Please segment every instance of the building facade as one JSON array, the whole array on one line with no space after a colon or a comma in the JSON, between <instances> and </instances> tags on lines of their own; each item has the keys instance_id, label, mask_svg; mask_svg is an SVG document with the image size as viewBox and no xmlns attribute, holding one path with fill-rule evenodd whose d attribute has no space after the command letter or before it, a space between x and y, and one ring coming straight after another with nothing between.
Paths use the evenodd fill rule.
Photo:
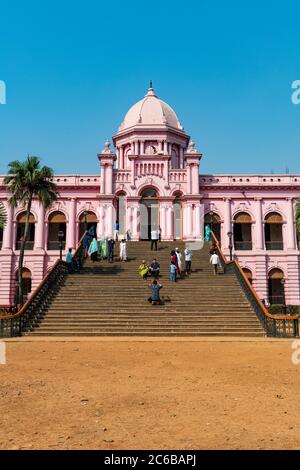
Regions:
<instances>
[{"instance_id":1,"label":"building facade","mask_svg":"<svg viewBox=\"0 0 300 470\"><path fill-rule=\"evenodd\" d=\"M23 277L28 292L35 289L59 256L59 232L63 233L63 249L75 248L85 228L94 225L99 239L113 235L115 221L119 221L121 235L133 241L149 239L152 227L160 228L161 240L169 241L179 239L189 241L202 239L204 224L209 224L219 239L225 255L229 256L230 236L232 232L233 252L261 298L277 303L300 305L300 295L299 280L300 276L299 255L295 224L295 206L300 194L300 175L202 175L200 165L202 156L186 133L172 108L156 96L151 85L146 96L128 111L113 141L115 151L111 150L109 141L98 156L100 168L99 175L56 175L53 179L59 190L59 200L46 211L37 201L33 203L30 222L30 235L26 248ZM6 207L8 215L8 224L0 234L0 306L14 303L15 280L20 244L24 230L25 216L23 208L12 208L7 201L9 196L3 183L4 175L0 180L0 200Z\"/></svg>"}]
</instances>

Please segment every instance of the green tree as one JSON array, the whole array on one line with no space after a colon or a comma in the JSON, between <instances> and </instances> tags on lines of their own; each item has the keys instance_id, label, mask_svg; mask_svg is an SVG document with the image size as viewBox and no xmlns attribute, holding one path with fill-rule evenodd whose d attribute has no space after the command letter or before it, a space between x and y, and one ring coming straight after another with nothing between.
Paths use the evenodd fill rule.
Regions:
<instances>
[{"instance_id":1,"label":"green tree","mask_svg":"<svg viewBox=\"0 0 300 470\"><path fill-rule=\"evenodd\" d=\"M57 198L58 194L56 185L50 180L53 176L53 170L46 166L41 167L39 157L28 156L24 162L16 161L11 162L8 166L8 174L3 181L11 195L9 202L12 206L24 206L26 213L26 219L24 233L20 248L20 252L18 266L18 278L16 295L17 303L23 306L23 290L22 275L25 247L29 234L29 223L32 203L35 198L46 208L50 206Z\"/></svg>"},{"instance_id":2,"label":"green tree","mask_svg":"<svg viewBox=\"0 0 300 470\"><path fill-rule=\"evenodd\" d=\"M7 218L7 216L5 208L3 205L3 204L0 203L0 229L2 229L3 230L6 224Z\"/></svg>"}]
</instances>

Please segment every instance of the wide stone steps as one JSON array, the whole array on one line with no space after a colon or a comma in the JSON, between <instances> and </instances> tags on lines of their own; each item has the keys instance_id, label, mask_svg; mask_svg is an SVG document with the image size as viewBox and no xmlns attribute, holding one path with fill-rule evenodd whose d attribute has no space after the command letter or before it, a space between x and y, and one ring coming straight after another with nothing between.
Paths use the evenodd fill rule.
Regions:
<instances>
[{"instance_id":1,"label":"wide stone steps","mask_svg":"<svg viewBox=\"0 0 300 470\"><path fill-rule=\"evenodd\" d=\"M220 274L214 277L209 260L209 246L205 245L203 249L193 254L192 273L190 277L184 277L176 283L169 282L169 252L177 246L183 252L184 244L178 242L172 243L162 243L163 249L156 252L149 251L149 242L128 243L128 253L129 261L125 263L115 260L113 264L103 261L93 263L88 258L80 274L69 275L61 285L39 326L30 334L42 336L46 335L61 336L235 336L262 336L264 332L234 274ZM153 306L148 303L150 278L145 281L138 276L138 267L143 258L149 262L156 257L161 265L161 275L159 280L164 286L161 292L163 305ZM118 248L114 253L118 256Z\"/></svg>"}]
</instances>

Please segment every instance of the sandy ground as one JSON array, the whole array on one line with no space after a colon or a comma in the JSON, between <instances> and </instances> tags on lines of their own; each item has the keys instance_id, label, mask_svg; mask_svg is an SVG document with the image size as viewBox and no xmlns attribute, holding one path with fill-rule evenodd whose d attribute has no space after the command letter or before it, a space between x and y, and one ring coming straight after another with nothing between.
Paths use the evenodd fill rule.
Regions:
<instances>
[{"instance_id":1,"label":"sandy ground","mask_svg":"<svg viewBox=\"0 0 300 470\"><path fill-rule=\"evenodd\" d=\"M65 341L21 341L7 343L7 365L0 365L0 449L246 449L294 449L300 447L300 367L291 363L291 341L187 341Z\"/></svg>"}]
</instances>

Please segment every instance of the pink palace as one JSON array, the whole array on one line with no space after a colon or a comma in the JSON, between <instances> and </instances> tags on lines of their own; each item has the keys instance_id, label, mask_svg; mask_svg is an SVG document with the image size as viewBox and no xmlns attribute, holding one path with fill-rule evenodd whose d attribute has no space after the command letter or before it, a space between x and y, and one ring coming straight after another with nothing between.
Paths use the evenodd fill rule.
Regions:
<instances>
[{"instance_id":1,"label":"pink palace","mask_svg":"<svg viewBox=\"0 0 300 470\"><path fill-rule=\"evenodd\" d=\"M94 175L56 175L54 180L59 189L59 199L53 207L46 211L36 201L32 207L30 237L26 251L23 276L28 294L37 287L46 273L59 256L58 232L62 231L64 248L75 248L85 228L95 226L99 238L113 235L116 219L120 225L120 234L134 241L148 239L152 226L159 227L162 240L198 240L202 238L204 224L210 224L220 241L224 254L229 257L230 238L228 234L232 233L233 253L260 297L271 303L300 304L299 280L300 276L299 253L295 225L295 205L300 195L300 175L207 175L201 174L201 155L185 131L173 109L158 97L151 84L146 96L130 108L113 140L115 152L111 150L109 142L105 142L105 148L98 156L100 167L99 173ZM7 192L1 176L0 181L0 199L7 208L8 222L4 232L0 232L0 305L13 304L19 244L24 230L25 213L23 208L13 209L7 203Z\"/></svg>"}]
</instances>

